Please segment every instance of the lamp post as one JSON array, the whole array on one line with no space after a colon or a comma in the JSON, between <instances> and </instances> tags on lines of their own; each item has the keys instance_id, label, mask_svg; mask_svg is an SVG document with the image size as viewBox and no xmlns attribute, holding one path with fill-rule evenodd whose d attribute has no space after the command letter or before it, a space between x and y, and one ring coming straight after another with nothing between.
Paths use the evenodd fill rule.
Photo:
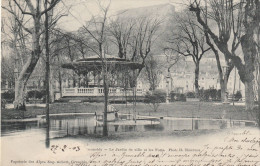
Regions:
<instances>
[{"instance_id":1,"label":"lamp post","mask_svg":"<svg viewBox=\"0 0 260 166\"><path fill-rule=\"evenodd\" d=\"M168 75L166 77L166 103L168 104L170 100L169 93L169 86L170 78L170 74L168 71Z\"/></svg>"}]
</instances>

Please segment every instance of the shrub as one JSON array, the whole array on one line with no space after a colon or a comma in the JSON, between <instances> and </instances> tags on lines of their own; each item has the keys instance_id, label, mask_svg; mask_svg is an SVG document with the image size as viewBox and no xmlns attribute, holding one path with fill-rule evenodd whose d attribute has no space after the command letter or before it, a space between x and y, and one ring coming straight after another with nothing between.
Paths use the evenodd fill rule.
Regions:
<instances>
[{"instance_id":1,"label":"shrub","mask_svg":"<svg viewBox=\"0 0 260 166\"><path fill-rule=\"evenodd\" d=\"M146 94L144 100L145 103L152 107L154 111L158 111L157 110L160 104L161 103L166 101L166 93L160 90L153 90L155 91L151 91Z\"/></svg>"},{"instance_id":2,"label":"shrub","mask_svg":"<svg viewBox=\"0 0 260 166\"><path fill-rule=\"evenodd\" d=\"M219 90L221 89L217 90L217 99L215 100L220 101L221 99L221 90Z\"/></svg>"},{"instance_id":3,"label":"shrub","mask_svg":"<svg viewBox=\"0 0 260 166\"><path fill-rule=\"evenodd\" d=\"M212 101L215 101L217 97L217 90L215 89L208 89L209 97Z\"/></svg>"},{"instance_id":4,"label":"shrub","mask_svg":"<svg viewBox=\"0 0 260 166\"><path fill-rule=\"evenodd\" d=\"M8 91L1 93L1 99L5 99L7 103L8 102L13 102L13 101L15 97L15 92L12 90L8 90Z\"/></svg>"},{"instance_id":5,"label":"shrub","mask_svg":"<svg viewBox=\"0 0 260 166\"><path fill-rule=\"evenodd\" d=\"M221 100L221 91L216 89L210 88L212 89L205 89L207 90L201 89L199 91L199 96L201 101L216 101Z\"/></svg>"},{"instance_id":6,"label":"shrub","mask_svg":"<svg viewBox=\"0 0 260 166\"><path fill-rule=\"evenodd\" d=\"M171 100L171 102L178 101L186 101L186 96L184 94L171 92L170 94Z\"/></svg>"},{"instance_id":7,"label":"shrub","mask_svg":"<svg viewBox=\"0 0 260 166\"><path fill-rule=\"evenodd\" d=\"M46 94L44 90L40 91L36 90L32 90L28 92L27 93L27 98L31 98L40 99L44 98Z\"/></svg>"},{"instance_id":8,"label":"shrub","mask_svg":"<svg viewBox=\"0 0 260 166\"><path fill-rule=\"evenodd\" d=\"M186 102L186 96L184 94L180 94L179 99L179 101L183 101Z\"/></svg>"},{"instance_id":9,"label":"shrub","mask_svg":"<svg viewBox=\"0 0 260 166\"><path fill-rule=\"evenodd\" d=\"M242 95L240 91L237 91L234 95L235 101L237 101L241 99L242 97Z\"/></svg>"},{"instance_id":10,"label":"shrub","mask_svg":"<svg viewBox=\"0 0 260 166\"><path fill-rule=\"evenodd\" d=\"M187 98L195 98L195 92L187 92L186 95Z\"/></svg>"},{"instance_id":11,"label":"shrub","mask_svg":"<svg viewBox=\"0 0 260 166\"><path fill-rule=\"evenodd\" d=\"M5 109L6 105L6 100L5 99L1 99L1 108L4 109Z\"/></svg>"}]
</instances>

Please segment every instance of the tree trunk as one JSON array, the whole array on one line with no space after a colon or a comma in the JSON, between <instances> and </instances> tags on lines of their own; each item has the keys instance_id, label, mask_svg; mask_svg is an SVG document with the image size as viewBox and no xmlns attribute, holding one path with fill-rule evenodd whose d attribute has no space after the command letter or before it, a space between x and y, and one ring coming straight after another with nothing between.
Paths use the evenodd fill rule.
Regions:
<instances>
[{"instance_id":1,"label":"tree trunk","mask_svg":"<svg viewBox=\"0 0 260 166\"><path fill-rule=\"evenodd\" d=\"M249 111L253 110L254 106L254 94L253 85L253 81L249 82L250 81L246 81L245 84L245 96L246 110Z\"/></svg>"},{"instance_id":2,"label":"tree trunk","mask_svg":"<svg viewBox=\"0 0 260 166\"><path fill-rule=\"evenodd\" d=\"M195 94L197 98L199 95L199 63L195 63Z\"/></svg>"},{"instance_id":3,"label":"tree trunk","mask_svg":"<svg viewBox=\"0 0 260 166\"><path fill-rule=\"evenodd\" d=\"M258 126L260 126L260 47L258 47L257 52L257 72L258 76L257 80L258 94L258 107L257 118ZM260 27L258 27L257 34L258 34L257 37L257 45L260 46Z\"/></svg>"},{"instance_id":4,"label":"tree trunk","mask_svg":"<svg viewBox=\"0 0 260 166\"><path fill-rule=\"evenodd\" d=\"M244 55L245 67L245 71L244 81L242 80L245 86L245 98L246 110L249 111L253 109L254 105L254 91L253 89L254 75L253 73L255 69L254 66L255 57L257 52L254 41L253 34L249 33L241 37L241 42L242 50Z\"/></svg>"},{"instance_id":5,"label":"tree trunk","mask_svg":"<svg viewBox=\"0 0 260 166\"><path fill-rule=\"evenodd\" d=\"M48 25L49 27L48 16L48 12L46 12L45 15L45 46L46 62L45 80L46 84L45 83L46 87L46 119L47 125L49 128L49 112L50 96L50 64L49 47L49 29ZM47 0L45 0L45 4L44 2L45 11L47 8Z\"/></svg>"},{"instance_id":6,"label":"tree trunk","mask_svg":"<svg viewBox=\"0 0 260 166\"><path fill-rule=\"evenodd\" d=\"M76 80L74 72L72 76L73 78L72 82L73 81L72 85L74 89L75 87L76 89Z\"/></svg>"},{"instance_id":7,"label":"tree trunk","mask_svg":"<svg viewBox=\"0 0 260 166\"><path fill-rule=\"evenodd\" d=\"M260 72L259 74L260 70L260 65L259 67L260 63L259 65L260 61L258 61L258 77L257 81L258 89L258 104L257 117L258 127L260 124ZM260 60L260 57L257 58Z\"/></svg>"},{"instance_id":8,"label":"tree trunk","mask_svg":"<svg viewBox=\"0 0 260 166\"><path fill-rule=\"evenodd\" d=\"M28 80L35 67L37 63L39 58L40 52L39 38L36 37L36 34L34 34L33 37L33 50L30 56L27 61L23 67L22 71L21 71L15 86L15 95L14 108L16 109L20 109L24 110L25 108L25 88Z\"/></svg>"},{"instance_id":9,"label":"tree trunk","mask_svg":"<svg viewBox=\"0 0 260 166\"><path fill-rule=\"evenodd\" d=\"M45 147L48 148L50 147L50 127L48 124L46 127L46 132L45 143Z\"/></svg>"},{"instance_id":10,"label":"tree trunk","mask_svg":"<svg viewBox=\"0 0 260 166\"><path fill-rule=\"evenodd\" d=\"M53 70L51 66L50 67L50 77L49 75L50 83L50 101L52 104L55 100L54 91L54 83L56 83L52 80L54 80L53 77Z\"/></svg>"},{"instance_id":11,"label":"tree trunk","mask_svg":"<svg viewBox=\"0 0 260 166\"><path fill-rule=\"evenodd\" d=\"M223 103L227 103L228 101L228 95L227 86L230 73L232 70L233 69L229 70L227 69L224 75L224 79L222 80L223 82L221 88L221 98Z\"/></svg>"},{"instance_id":12,"label":"tree trunk","mask_svg":"<svg viewBox=\"0 0 260 166\"><path fill-rule=\"evenodd\" d=\"M103 136L108 136L108 132L107 121L107 114L108 98L108 90L109 88L107 84L107 78L105 69L102 69L103 73L103 79L104 95L104 108L103 123ZM106 68L103 66L102 66L102 68ZM104 65L106 64L102 64Z\"/></svg>"},{"instance_id":13,"label":"tree trunk","mask_svg":"<svg viewBox=\"0 0 260 166\"><path fill-rule=\"evenodd\" d=\"M60 70L62 69L59 69L59 88L60 94L60 98L62 98L62 84L61 71Z\"/></svg>"},{"instance_id":14,"label":"tree trunk","mask_svg":"<svg viewBox=\"0 0 260 166\"><path fill-rule=\"evenodd\" d=\"M203 30L205 31L206 40L207 44L212 48L210 49L214 52L216 60L219 76L219 79L221 91L221 100L223 103L227 102L228 99L226 94L227 88L228 77L227 76L223 78L223 73L220 61L219 55L217 50L211 42L211 41L208 35L207 31ZM226 79L226 80L223 79L227 78Z\"/></svg>"},{"instance_id":15,"label":"tree trunk","mask_svg":"<svg viewBox=\"0 0 260 166\"><path fill-rule=\"evenodd\" d=\"M227 90L227 83L226 85L224 79L222 79L220 80L221 94L221 100L223 103L227 102L226 92Z\"/></svg>"},{"instance_id":16,"label":"tree trunk","mask_svg":"<svg viewBox=\"0 0 260 166\"><path fill-rule=\"evenodd\" d=\"M124 84L125 96L126 108L127 106L127 86L128 88L127 79L127 75L125 72L124 79Z\"/></svg>"},{"instance_id":17,"label":"tree trunk","mask_svg":"<svg viewBox=\"0 0 260 166\"><path fill-rule=\"evenodd\" d=\"M78 78L78 88L82 87L81 86L81 78L79 73Z\"/></svg>"},{"instance_id":18,"label":"tree trunk","mask_svg":"<svg viewBox=\"0 0 260 166\"><path fill-rule=\"evenodd\" d=\"M228 101L228 94L227 87L229 75L228 77L226 73L223 80L222 78L220 81L221 91L221 100L223 103L227 103Z\"/></svg>"},{"instance_id":19,"label":"tree trunk","mask_svg":"<svg viewBox=\"0 0 260 166\"><path fill-rule=\"evenodd\" d=\"M41 26L40 20L41 16L40 13L37 13L34 17L34 28L32 31L32 50L31 54L28 59L26 63L25 63L19 76L17 82L15 86L15 95L14 108L17 109L21 109L25 110L25 90L27 82L35 67L39 59L41 51L40 46L40 32Z\"/></svg>"},{"instance_id":20,"label":"tree trunk","mask_svg":"<svg viewBox=\"0 0 260 166\"><path fill-rule=\"evenodd\" d=\"M14 108L18 110L26 110L24 109L25 103L25 95L24 93L26 92L24 92L26 84L25 82L27 82L24 80L28 79L25 77L27 76L21 75L20 76L16 82L15 85L15 93Z\"/></svg>"}]
</instances>

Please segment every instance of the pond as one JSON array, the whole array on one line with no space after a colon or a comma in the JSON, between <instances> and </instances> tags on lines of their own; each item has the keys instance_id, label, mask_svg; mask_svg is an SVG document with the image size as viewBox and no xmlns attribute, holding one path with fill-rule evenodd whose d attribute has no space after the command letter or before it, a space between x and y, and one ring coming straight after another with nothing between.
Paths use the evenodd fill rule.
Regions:
<instances>
[{"instance_id":1,"label":"pond","mask_svg":"<svg viewBox=\"0 0 260 166\"><path fill-rule=\"evenodd\" d=\"M225 140L228 132L239 130L239 133L245 133L242 131L247 130L259 137L259 130L255 127L244 127L256 124L251 122L227 120L215 119L216 120L189 118L176 118L170 117L152 118L147 120L148 117L139 117L144 120L137 120L136 123L126 121L120 124L116 123L108 123L108 132L111 137L98 139L102 136L103 125L96 122L94 115L78 115L72 116L50 116L50 127L46 128L46 122L44 118L36 120L24 122L2 122L1 130L2 160L2 165L19 165L23 166L27 165L14 163L13 160L21 161L34 162L28 166L35 165L56 165L52 162L59 161L65 162L58 165L67 165L72 166L71 161L92 161L91 154L101 149L105 154L107 149L113 148L122 149L130 148L140 150L140 147L153 148L160 148L167 149L168 147L195 148L202 148L206 144L212 144L212 142L217 145L221 144L220 140ZM112 159L108 152L106 159ZM50 159L50 164L40 162L49 162Z\"/></svg>"},{"instance_id":2,"label":"pond","mask_svg":"<svg viewBox=\"0 0 260 166\"><path fill-rule=\"evenodd\" d=\"M210 119L183 118L174 118L169 117L165 118L155 118L149 119L144 120L145 118L140 119L135 122L130 120L122 121L126 123L122 123L108 122L108 133L113 134L131 132L165 132L186 130L221 129L242 126L252 126L255 124L252 122L239 121L219 119L212 120ZM49 138L58 138L66 136L98 135L102 135L103 128L102 124L96 122L94 115L64 115L60 116L50 116L50 121ZM33 132L38 135L44 133L46 129L46 122L44 118L37 120L33 121L21 122L2 122L1 129L1 136L3 137L11 135L18 135L24 133Z\"/></svg>"}]
</instances>

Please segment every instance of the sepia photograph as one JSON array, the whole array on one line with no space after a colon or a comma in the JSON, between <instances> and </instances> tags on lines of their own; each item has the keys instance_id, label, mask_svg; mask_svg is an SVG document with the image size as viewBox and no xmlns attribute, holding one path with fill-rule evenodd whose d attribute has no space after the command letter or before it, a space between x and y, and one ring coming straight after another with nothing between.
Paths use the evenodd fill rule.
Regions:
<instances>
[{"instance_id":1,"label":"sepia photograph","mask_svg":"<svg viewBox=\"0 0 260 166\"><path fill-rule=\"evenodd\" d=\"M260 166L260 0L1 0L1 149L0 166L6 166Z\"/></svg>"}]
</instances>

